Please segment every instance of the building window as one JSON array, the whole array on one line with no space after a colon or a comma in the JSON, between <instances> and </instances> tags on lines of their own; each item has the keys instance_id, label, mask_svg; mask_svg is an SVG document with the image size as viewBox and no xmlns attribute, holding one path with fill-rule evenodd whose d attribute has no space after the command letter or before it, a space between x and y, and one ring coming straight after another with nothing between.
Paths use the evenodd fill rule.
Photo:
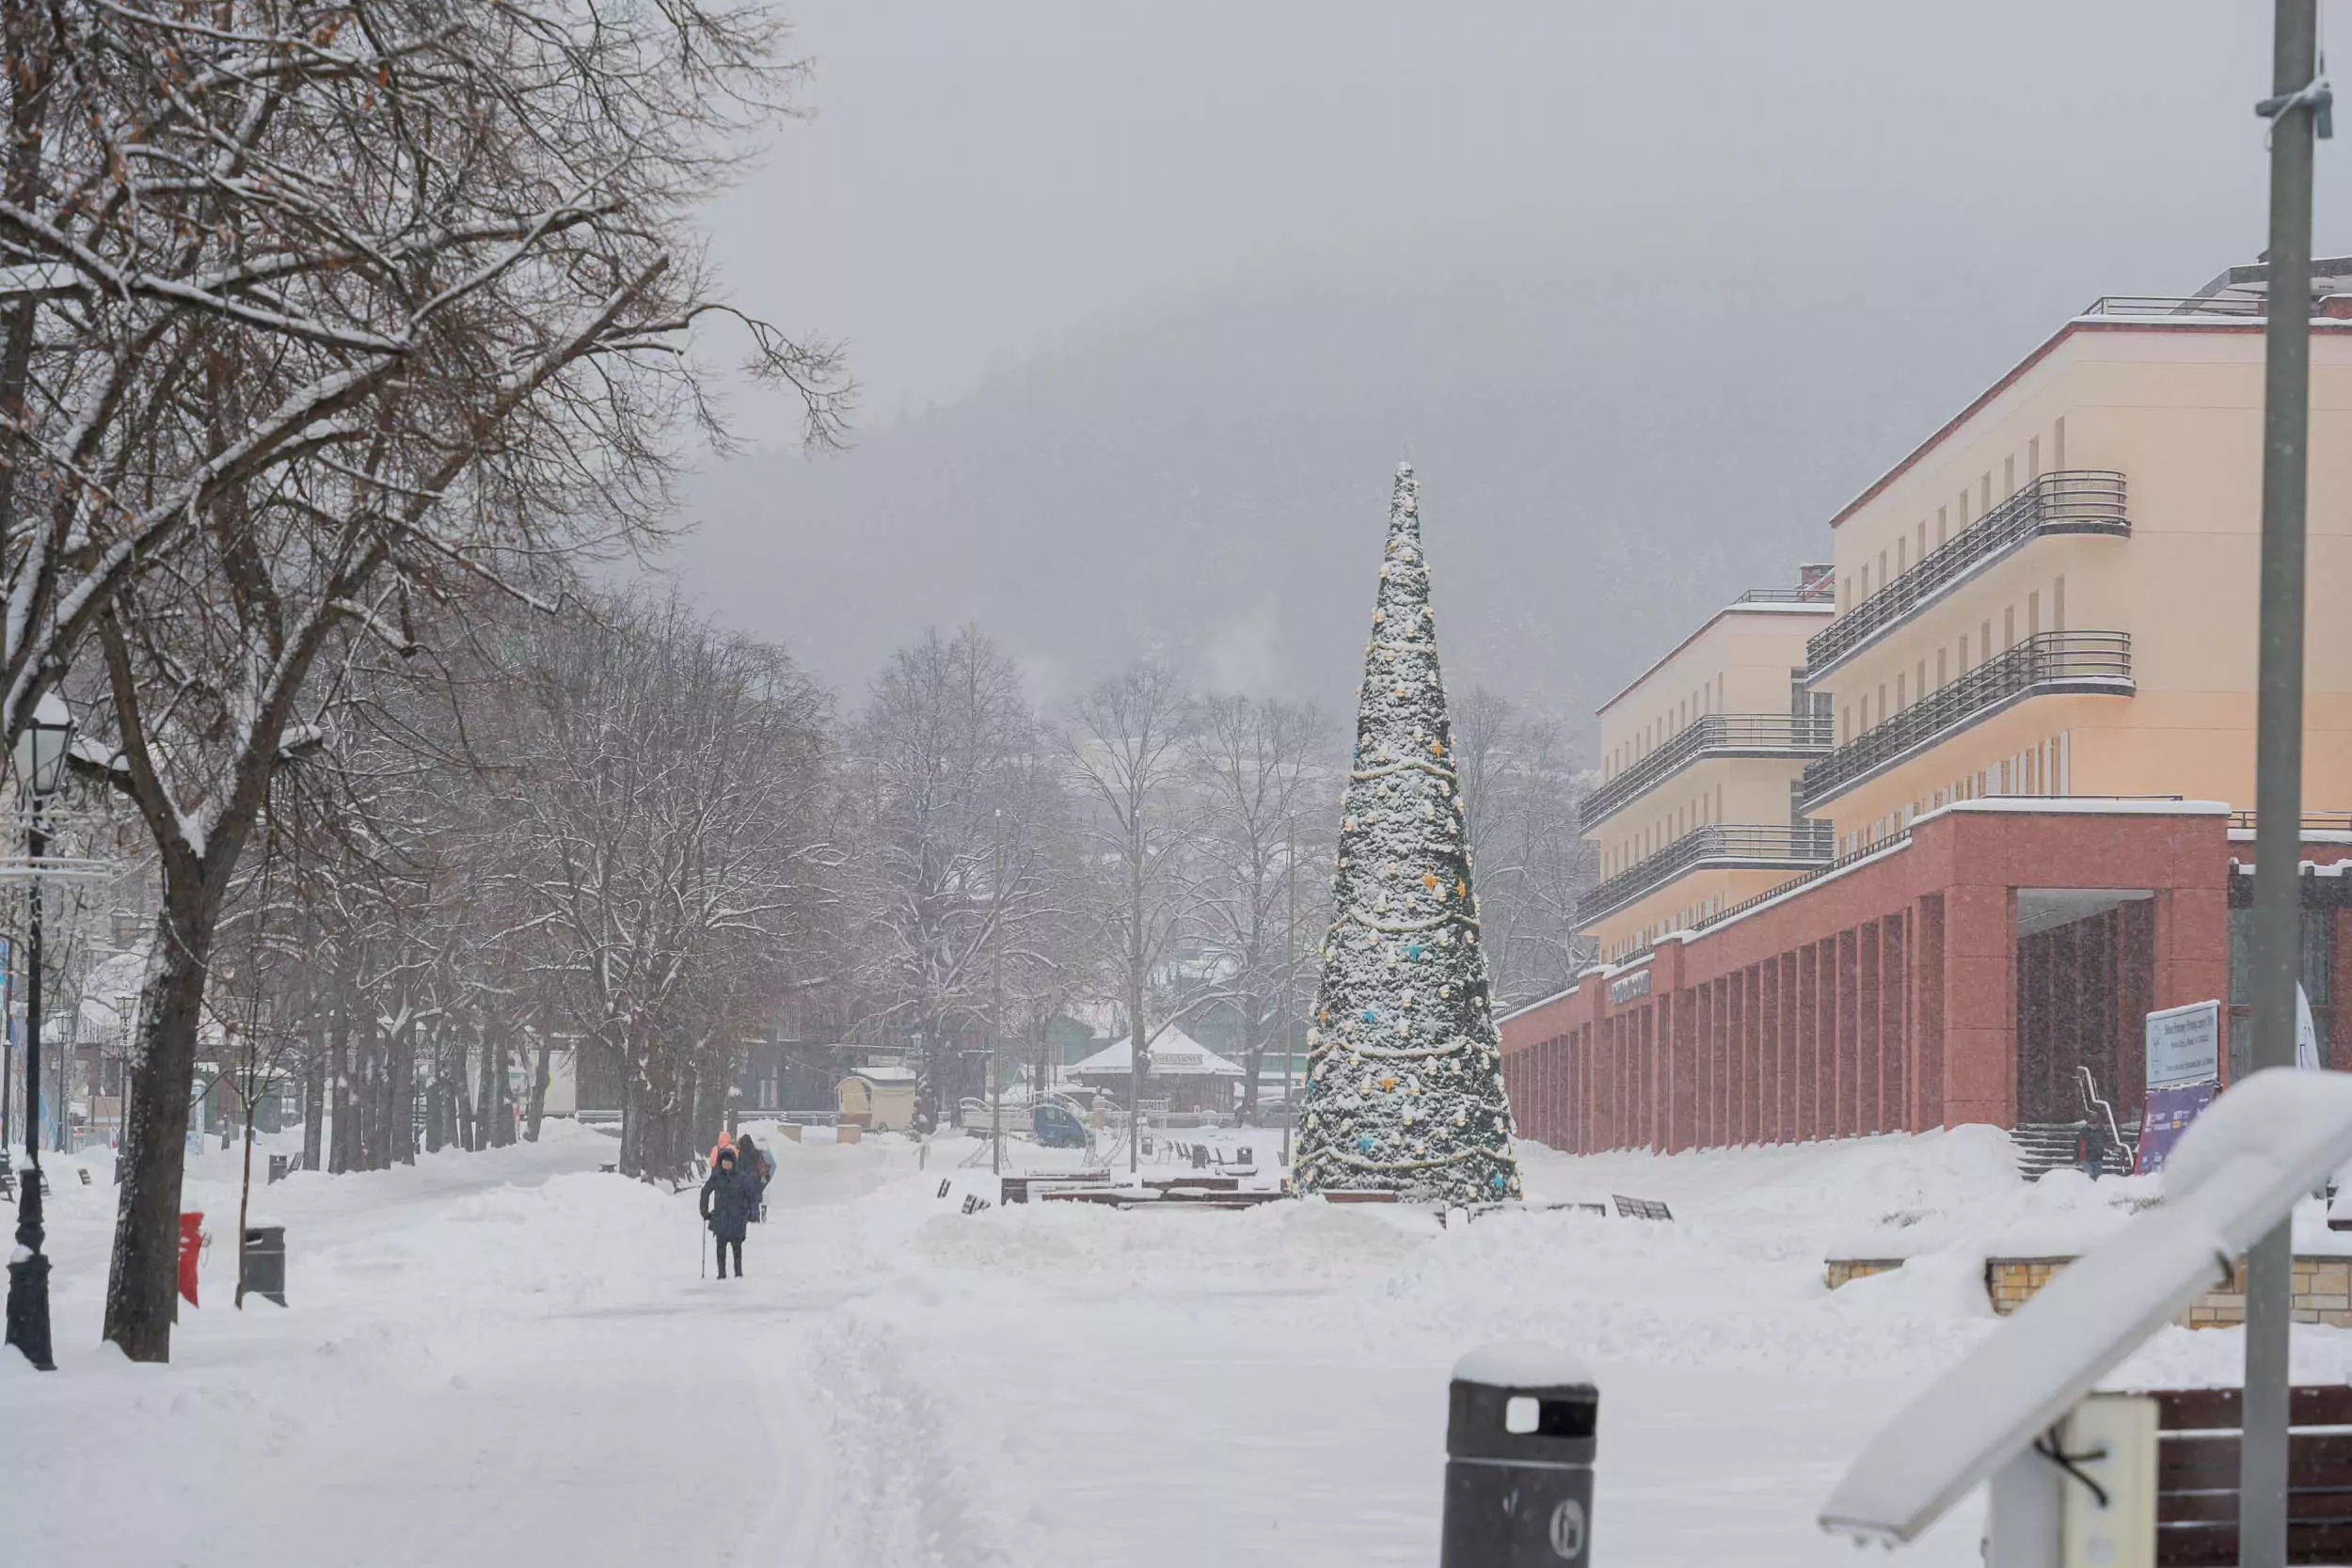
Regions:
<instances>
[{"instance_id":1,"label":"building window","mask_svg":"<svg viewBox=\"0 0 2352 1568\"><path fill-rule=\"evenodd\" d=\"M1936 516L1936 541L1939 548L1947 541L1947 508L1939 507Z\"/></svg>"},{"instance_id":2,"label":"building window","mask_svg":"<svg viewBox=\"0 0 2352 1568\"><path fill-rule=\"evenodd\" d=\"M1980 478L1980 490L1979 505L1979 516L1991 510L1991 476L1988 470Z\"/></svg>"},{"instance_id":3,"label":"building window","mask_svg":"<svg viewBox=\"0 0 2352 1568\"><path fill-rule=\"evenodd\" d=\"M1927 683L1926 663L1924 657L1917 661L1915 668L1915 691L1923 700L1929 689Z\"/></svg>"},{"instance_id":4,"label":"building window","mask_svg":"<svg viewBox=\"0 0 2352 1568\"><path fill-rule=\"evenodd\" d=\"M2065 576L2059 573L2054 579L2052 600L2052 629L2056 632L2062 632L2066 629L2065 610Z\"/></svg>"},{"instance_id":5,"label":"building window","mask_svg":"<svg viewBox=\"0 0 2352 1568\"><path fill-rule=\"evenodd\" d=\"M1988 617L1980 625L1980 631L1978 658L1979 663L1989 659L1993 651L1991 632L1992 623Z\"/></svg>"},{"instance_id":6,"label":"building window","mask_svg":"<svg viewBox=\"0 0 2352 1568\"><path fill-rule=\"evenodd\" d=\"M2030 591L2027 597L2028 618L2028 636L2038 636L2041 630L2041 595L2039 591Z\"/></svg>"},{"instance_id":7,"label":"building window","mask_svg":"<svg viewBox=\"0 0 2352 1568\"><path fill-rule=\"evenodd\" d=\"M1899 536L1896 546L1895 570L1898 575L1904 571L1907 565L1908 538Z\"/></svg>"},{"instance_id":8,"label":"building window","mask_svg":"<svg viewBox=\"0 0 2352 1568\"><path fill-rule=\"evenodd\" d=\"M2029 439L2028 448L2028 465L2031 477L2038 479L2042 472L2041 460L2042 445L2040 437L2036 436Z\"/></svg>"},{"instance_id":9,"label":"building window","mask_svg":"<svg viewBox=\"0 0 2352 1568\"><path fill-rule=\"evenodd\" d=\"M1939 690L1947 682L1947 651L1939 647L1936 657L1935 684ZM1963 657L1964 661L1964 636L1963 641Z\"/></svg>"},{"instance_id":10,"label":"building window","mask_svg":"<svg viewBox=\"0 0 2352 1568\"><path fill-rule=\"evenodd\" d=\"M2004 459L2004 487L2005 495L2015 495L2017 487L2015 482L2015 459L2013 454Z\"/></svg>"},{"instance_id":11,"label":"building window","mask_svg":"<svg viewBox=\"0 0 2352 1568\"><path fill-rule=\"evenodd\" d=\"M2056 469L2063 470L2067 466L2066 448L2066 420L2062 416L2055 420L2053 430L2053 465Z\"/></svg>"},{"instance_id":12,"label":"building window","mask_svg":"<svg viewBox=\"0 0 2352 1568\"><path fill-rule=\"evenodd\" d=\"M1916 536L1917 540L1916 556L1923 561L1928 552L1926 538L1926 524L1923 518L1917 526Z\"/></svg>"},{"instance_id":13,"label":"building window","mask_svg":"<svg viewBox=\"0 0 2352 1568\"><path fill-rule=\"evenodd\" d=\"M1907 688L1907 677L1899 673L1896 677L1895 695L1895 707L1893 711L1899 711L1908 705Z\"/></svg>"},{"instance_id":14,"label":"building window","mask_svg":"<svg viewBox=\"0 0 2352 1568\"><path fill-rule=\"evenodd\" d=\"M2332 1006L2331 949L2334 910L2306 908L2300 913L2300 980L2314 1010ZM2233 1009L2249 1007L2251 909L2233 909L2229 912L2230 1002ZM2318 1030L2324 1042L2327 1033L2324 1025Z\"/></svg>"},{"instance_id":15,"label":"building window","mask_svg":"<svg viewBox=\"0 0 2352 1568\"><path fill-rule=\"evenodd\" d=\"M2004 650L2016 647L2015 618L2015 610L2013 606L2006 609L2004 614Z\"/></svg>"}]
</instances>

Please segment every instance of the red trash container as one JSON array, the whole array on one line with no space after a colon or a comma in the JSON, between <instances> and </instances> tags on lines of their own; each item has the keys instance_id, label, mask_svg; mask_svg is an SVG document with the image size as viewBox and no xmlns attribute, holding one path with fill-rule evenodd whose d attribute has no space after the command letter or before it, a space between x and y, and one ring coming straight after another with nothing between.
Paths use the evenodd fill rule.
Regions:
<instances>
[{"instance_id":1,"label":"red trash container","mask_svg":"<svg viewBox=\"0 0 2352 1568\"><path fill-rule=\"evenodd\" d=\"M181 1213L180 1218L180 1237L178 1256L178 1285L180 1293L192 1306L199 1305L198 1266L202 1239L202 1212Z\"/></svg>"}]
</instances>

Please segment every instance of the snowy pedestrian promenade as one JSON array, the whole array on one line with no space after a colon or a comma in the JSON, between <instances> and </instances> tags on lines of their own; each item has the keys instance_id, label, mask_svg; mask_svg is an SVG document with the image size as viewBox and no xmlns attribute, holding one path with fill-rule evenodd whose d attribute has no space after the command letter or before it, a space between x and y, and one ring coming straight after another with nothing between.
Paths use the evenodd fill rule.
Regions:
<instances>
[{"instance_id":1,"label":"snowy pedestrian promenade","mask_svg":"<svg viewBox=\"0 0 2352 1568\"><path fill-rule=\"evenodd\" d=\"M1532 1197L1597 1198L1617 1190L1670 1201L1674 1224L1531 1212L1444 1231L1422 1212L1292 1203L1243 1212L1115 1212L1064 1204L959 1212L987 1174L953 1168L969 1145L943 1141L921 1170L908 1143L778 1145L771 1223L753 1230L743 1282L698 1278L693 1192L674 1196L597 1173L612 1141L558 1122L539 1147L425 1158L416 1169L294 1180L257 1196L256 1220L289 1227L293 1308L230 1309L233 1157L197 1158L189 1196L221 1238L167 1368L136 1368L96 1347L108 1189L61 1179L54 1203L60 1373L0 1369L0 1560L182 1564L637 1568L651 1564L1434 1563L1446 1369L1462 1350L1495 1338L1549 1338L1585 1354L1603 1381L1596 1560L1626 1564L1849 1562L1852 1549L1818 1534L1811 1516L1843 1466L1896 1401L1993 1327L1980 1279L1986 1249L2087 1237L2121 1222L2129 1183L2016 1182L2001 1139L1979 1130L1804 1148L1571 1160L1522 1148ZM2169 1330L2138 1365L2164 1382L2229 1380L2239 1337ZM1900 1272L1825 1291L1823 1255L1913 1255ZM1976 1562L1974 1506L1907 1557L1922 1564ZM2346 1334L2297 1330L2297 1376L2343 1376Z\"/></svg>"}]
</instances>

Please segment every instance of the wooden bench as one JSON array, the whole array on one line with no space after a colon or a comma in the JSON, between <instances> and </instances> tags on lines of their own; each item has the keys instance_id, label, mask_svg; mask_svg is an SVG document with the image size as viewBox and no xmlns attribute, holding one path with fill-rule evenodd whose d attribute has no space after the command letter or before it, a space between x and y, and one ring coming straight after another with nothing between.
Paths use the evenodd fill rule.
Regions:
<instances>
[{"instance_id":1,"label":"wooden bench","mask_svg":"<svg viewBox=\"0 0 2352 1568\"><path fill-rule=\"evenodd\" d=\"M1175 1178L1146 1179L1142 1185L1164 1191L1176 1188L1235 1191L1239 1189L1239 1178L1229 1175L1200 1175Z\"/></svg>"},{"instance_id":2,"label":"wooden bench","mask_svg":"<svg viewBox=\"0 0 2352 1568\"><path fill-rule=\"evenodd\" d=\"M1041 1191L1040 1201L1092 1204L1124 1211L1136 1209L1238 1210L1288 1199L1285 1194L1274 1191L1241 1191L1193 1184L1180 1184L1165 1187L1077 1187Z\"/></svg>"},{"instance_id":3,"label":"wooden bench","mask_svg":"<svg viewBox=\"0 0 2352 1568\"><path fill-rule=\"evenodd\" d=\"M2163 1568L2193 1568L2237 1563L2241 1408L2240 1389L2149 1390L2158 1406L2156 1562ZM2288 1564L2352 1564L2352 1386L2296 1386L2290 1393Z\"/></svg>"},{"instance_id":4,"label":"wooden bench","mask_svg":"<svg viewBox=\"0 0 2352 1568\"><path fill-rule=\"evenodd\" d=\"M1507 1212L1529 1213L1584 1212L1605 1215L1610 1212L1605 1204L1577 1201L1555 1202L1500 1202L1465 1206L1462 1211L1470 1223L1488 1215ZM1451 1210L1439 1209L1438 1215L1442 1227L1449 1227Z\"/></svg>"},{"instance_id":5,"label":"wooden bench","mask_svg":"<svg viewBox=\"0 0 2352 1568\"><path fill-rule=\"evenodd\" d=\"M1054 1174L1005 1175L1000 1178L1000 1201L1004 1204L1025 1204L1044 1192L1057 1187L1101 1187L1109 1184L1110 1177L1105 1173L1076 1172Z\"/></svg>"}]
</instances>

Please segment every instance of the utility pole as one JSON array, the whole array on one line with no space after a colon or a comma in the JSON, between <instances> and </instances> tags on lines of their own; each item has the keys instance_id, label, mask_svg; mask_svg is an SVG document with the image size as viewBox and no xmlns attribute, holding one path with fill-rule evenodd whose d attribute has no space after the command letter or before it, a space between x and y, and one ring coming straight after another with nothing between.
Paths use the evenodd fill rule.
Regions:
<instances>
[{"instance_id":1,"label":"utility pole","mask_svg":"<svg viewBox=\"0 0 2352 1568\"><path fill-rule=\"evenodd\" d=\"M1003 1005L1002 967L1004 895L1002 855L1002 807L994 808L992 896L993 991L990 1022L989 1066L992 1130L992 1174L1001 1174L1004 1135L998 1055Z\"/></svg>"},{"instance_id":2,"label":"utility pole","mask_svg":"<svg viewBox=\"0 0 2352 1568\"><path fill-rule=\"evenodd\" d=\"M2300 947L2299 874L2309 415L2312 214L2315 135L2329 132L2328 89L2318 71L2315 0L2275 0L2273 92L2256 110L2271 121L2269 220L2257 689L2256 866L2250 963L2254 1069L2294 1067ZM2243 1398L2239 1561L2243 1568L2282 1568L2286 1560L2292 1225L2284 1220L2249 1249Z\"/></svg>"},{"instance_id":3,"label":"utility pole","mask_svg":"<svg viewBox=\"0 0 2352 1568\"><path fill-rule=\"evenodd\" d=\"M1296 912L1295 816L1285 820L1285 954L1283 997L1284 1101L1281 1161L1287 1175L1291 1154L1293 1127L1297 1117L1293 1100L1293 1080L1296 1024L1295 955L1295 931Z\"/></svg>"}]
</instances>

